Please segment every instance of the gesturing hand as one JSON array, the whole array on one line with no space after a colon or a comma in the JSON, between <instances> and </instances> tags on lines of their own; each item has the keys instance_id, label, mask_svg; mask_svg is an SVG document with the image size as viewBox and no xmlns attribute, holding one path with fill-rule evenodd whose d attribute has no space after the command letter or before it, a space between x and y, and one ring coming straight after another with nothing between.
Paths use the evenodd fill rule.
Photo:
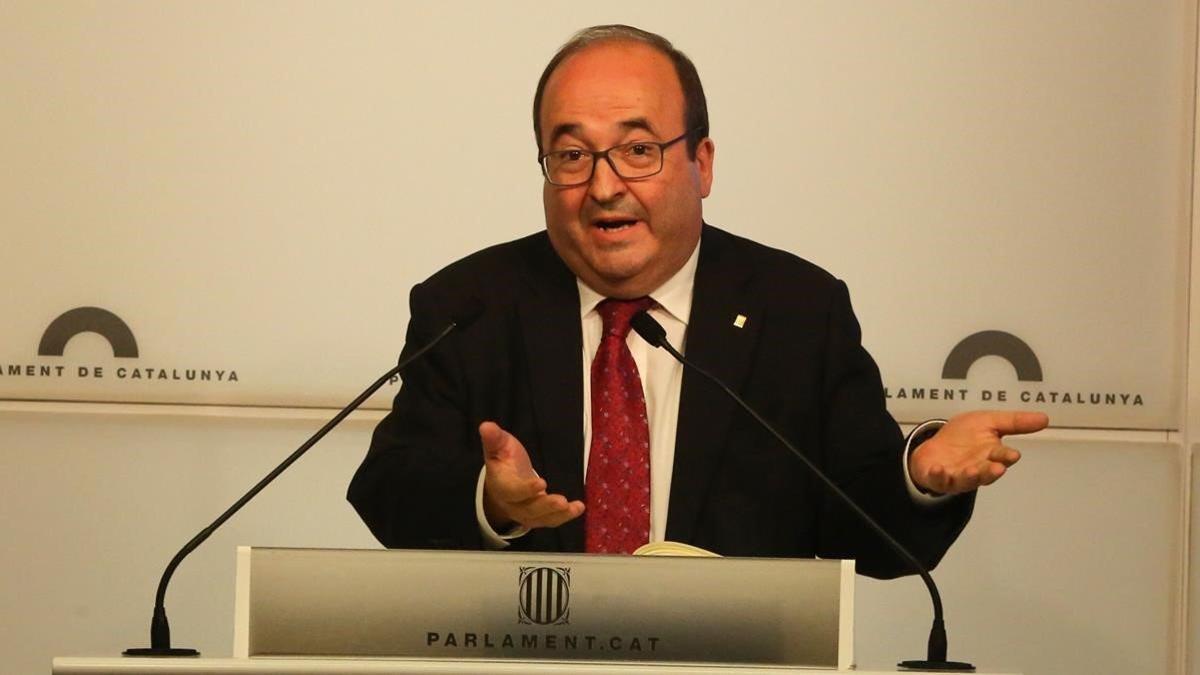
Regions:
<instances>
[{"instance_id":1,"label":"gesturing hand","mask_svg":"<svg viewBox=\"0 0 1200 675\"><path fill-rule=\"evenodd\" d=\"M581 515L585 509L582 501L568 501L563 495L547 493L547 483L533 470L527 451L518 439L493 422L483 422L479 428L485 458L484 511L490 524L497 530L509 528L513 523L529 529L540 527L556 527Z\"/></svg>"},{"instance_id":2,"label":"gesturing hand","mask_svg":"<svg viewBox=\"0 0 1200 675\"><path fill-rule=\"evenodd\" d=\"M1021 458L1020 452L1002 444L1001 440L1004 435L1031 433L1045 428L1050 423L1046 414L1034 412L969 412L955 416L932 437L910 454L909 469L914 482L924 490L944 494L962 493L993 483Z\"/></svg>"}]
</instances>

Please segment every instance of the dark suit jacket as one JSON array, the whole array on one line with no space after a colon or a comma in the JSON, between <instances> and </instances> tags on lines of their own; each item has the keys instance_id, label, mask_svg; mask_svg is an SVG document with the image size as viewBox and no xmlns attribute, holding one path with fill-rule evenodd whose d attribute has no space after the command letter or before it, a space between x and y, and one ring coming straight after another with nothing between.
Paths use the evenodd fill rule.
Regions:
<instances>
[{"instance_id":1,"label":"dark suit jacket","mask_svg":"<svg viewBox=\"0 0 1200 675\"><path fill-rule=\"evenodd\" d=\"M477 426L491 419L520 438L550 489L572 499L583 499L582 345L577 284L543 232L484 250L453 264L413 288L406 351L426 343L475 297L486 307L482 316L407 369L392 411L377 427L367 456L351 483L348 497L377 538L388 547L477 548L482 544L474 509L474 492L483 457ZM886 409L878 369L862 346L845 284L808 262L705 225L685 346L688 358L728 383L931 568L936 564L970 517L973 495L931 509L914 505L903 484L903 438ZM910 573L910 569L816 481L805 467L708 382L688 371L683 377L666 538L699 546L724 555L857 558L860 573L883 577ZM537 529L514 543L516 550L583 551L583 522L581 518L556 529ZM738 314L748 317L742 329L732 323Z\"/></svg>"}]
</instances>

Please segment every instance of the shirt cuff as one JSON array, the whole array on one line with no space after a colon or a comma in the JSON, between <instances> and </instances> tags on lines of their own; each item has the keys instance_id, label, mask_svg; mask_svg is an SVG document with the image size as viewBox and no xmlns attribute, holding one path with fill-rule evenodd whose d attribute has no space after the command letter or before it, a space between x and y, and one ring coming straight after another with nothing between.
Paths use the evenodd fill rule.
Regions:
<instances>
[{"instance_id":1,"label":"shirt cuff","mask_svg":"<svg viewBox=\"0 0 1200 675\"><path fill-rule=\"evenodd\" d=\"M483 497L486 471L486 467L481 467L477 483L475 498L475 508L479 529L483 540L484 548L492 550L498 550L506 548L510 545L510 541L525 535L530 531L522 526L515 526L504 534L497 533L487 520L483 504Z\"/></svg>"},{"instance_id":2,"label":"shirt cuff","mask_svg":"<svg viewBox=\"0 0 1200 675\"><path fill-rule=\"evenodd\" d=\"M925 506L931 506L943 503L952 497L949 495L942 495L925 491L918 487L913 480L909 470L909 459L912 452L923 442L931 437L946 424L946 420L940 419L932 419L919 424L906 438L904 451L901 458L902 464L902 470L908 492L914 503Z\"/></svg>"}]
</instances>

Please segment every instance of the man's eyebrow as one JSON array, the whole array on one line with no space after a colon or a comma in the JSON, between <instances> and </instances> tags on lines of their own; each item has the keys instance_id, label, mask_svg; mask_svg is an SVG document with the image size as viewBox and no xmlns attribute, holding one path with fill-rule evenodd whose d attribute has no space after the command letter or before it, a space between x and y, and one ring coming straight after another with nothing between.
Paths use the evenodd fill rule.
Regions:
<instances>
[{"instance_id":1,"label":"man's eyebrow","mask_svg":"<svg viewBox=\"0 0 1200 675\"><path fill-rule=\"evenodd\" d=\"M627 131L634 130L643 130L655 134L657 133L647 119L642 117L641 117L624 120L618 124Z\"/></svg>"},{"instance_id":2,"label":"man's eyebrow","mask_svg":"<svg viewBox=\"0 0 1200 675\"><path fill-rule=\"evenodd\" d=\"M560 137L567 135L576 135L580 130L580 125L577 123L562 123L553 128L547 143L547 148L551 147Z\"/></svg>"},{"instance_id":3,"label":"man's eyebrow","mask_svg":"<svg viewBox=\"0 0 1200 675\"><path fill-rule=\"evenodd\" d=\"M574 135L578 136L582 128L579 123L570 122L559 124L552 128L550 136L547 143L547 148L552 147L555 142L563 136ZM620 121L618 124L624 131L642 130L657 135L657 133L649 121L643 116Z\"/></svg>"}]
</instances>

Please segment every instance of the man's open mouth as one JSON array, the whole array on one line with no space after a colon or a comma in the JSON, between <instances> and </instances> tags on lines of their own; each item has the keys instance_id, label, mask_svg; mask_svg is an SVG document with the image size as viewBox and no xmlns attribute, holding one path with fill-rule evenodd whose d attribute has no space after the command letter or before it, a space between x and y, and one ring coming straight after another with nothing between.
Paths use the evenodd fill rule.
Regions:
<instances>
[{"instance_id":1,"label":"man's open mouth","mask_svg":"<svg viewBox=\"0 0 1200 675\"><path fill-rule=\"evenodd\" d=\"M622 219L617 218L613 219L605 219L594 221L593 225L605 230L617 230L632 226L638 221L635 219Z\"/></svg>"}]
</instances>

